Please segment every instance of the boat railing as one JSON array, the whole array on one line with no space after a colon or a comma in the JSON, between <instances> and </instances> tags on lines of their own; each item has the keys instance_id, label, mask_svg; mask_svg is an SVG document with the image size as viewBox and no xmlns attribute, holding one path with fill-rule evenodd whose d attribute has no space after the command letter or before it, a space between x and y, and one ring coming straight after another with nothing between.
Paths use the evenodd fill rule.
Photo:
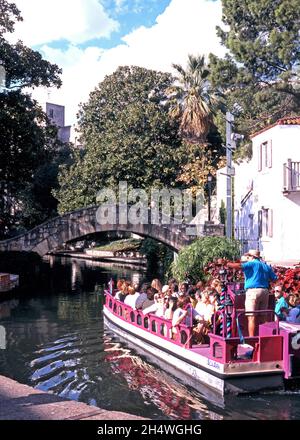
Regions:
<instances>
[{"instance_id":1,"label":"boat railing","mask_svg":"<svg viewBox=\"0 0 300 440\"><path fill-rule=\"evenodd\" d=\"M192 327L182 324L175 327L172 326L172 320L157 316L152 313L144 314L142 310L137 310L116 299L107 291L105 291L105 297L106 305L111 312L119 318L129 323L137 328L142 328L150 333L159 337L164 340L171 342L179 346L187 348L191 348L192 344Z\"/></svg>"},{"instance_id":2,"label":"boat railing","mask_svg":"<svg viewBox=\"0 0 300 440\"><path fill-rule=\"evenodd\" d=\"M247 317L250 316L258 316L258 318L265 322L269 321L275 321L276 325L275 326L275 331L274 335L279 335L280 333L279 321L277 319L276 322L275 320L275 315L276 317L275 311L271 309L263 309L265 310L248 311L248 312L244 310L236 310L236 314L238 321L243 316ZM257 336L259 335L258 330L259 332L259 327L257 326L256 330ZM268 317L269 315L270 319Z\"/></svg>"},{"instance_id":3,"label":"boat railing","mask_svg":"<svg viewBox=\"0 0 300 440\"><path fill-rule=\"evenodd\" d=\"M229 306L225 306L223 310L217 310L214 315L213 324L213 334L218 334L226 339L232 337L236 337L238 333L238 326L241 320L241 317L245 317L253 315L261 316L266 317L266 315L269 315L270 319L264 319L264 321L275 321L275 311L271 309L260 310L248 312L243 309L236 309L233 304ZM279 334L279 322L277 322L277 330L276 334Z\"/></svg>"},{"instance_id":4,"label":"boat railing","mask_svg":"<svg viewBox=\"0 0 300 440\"><path fill-rule=\"evenodd\" d=\"M234 310L232 316L232 334L228 338L228 330L226 324L227 315L225 311L221 313L224 324L223 327L223 333L217 334L215 325L214 332L209 334L210 340L210 353L213 359L223 363L246 362L255 362L280 361L282 357L283 338L280 334L279 325L279 321L277 321L273 333L268 335L260 334L258 329L253 337L248 335L247 330L244 334L237 332L236 323L240 322L241 318L253 315L265 318L261 321L266 321L266 315L272 316L271 321L274 321L275 314L274 310L268 309L249 312L242 310ZM238 354L244 347L252 349L249 356L244 359Z\"/></svg>"}]
</instances>

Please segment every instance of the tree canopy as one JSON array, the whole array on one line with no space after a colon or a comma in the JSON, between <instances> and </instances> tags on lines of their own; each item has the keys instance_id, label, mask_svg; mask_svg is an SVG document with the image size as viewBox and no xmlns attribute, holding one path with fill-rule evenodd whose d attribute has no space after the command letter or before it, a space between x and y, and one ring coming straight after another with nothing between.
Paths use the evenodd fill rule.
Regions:
<instances>
[{"instance_id":1,"label":"tree canopy","mask_svg":"<svg viewBox=\"0 0 300 440\"><path fill-rule=\"evenodd\" d=\"M107 76L91 94L88 102L82 106L79 115L79 128L82 134L82 141L85 147L84 155L77 153L74 164L70 167L64 167L61 172L60 179L60 189L56 194L60 202L60 212L96 203L97 192L106 187L115 189L120 181L127 181L128 185L136 188L149 189L154 186L174 186L180 163L184 154L181 148L181 140L178 134L178 123L169 116L169 105L165 94L167 89L171 85L173 80L170 74L162 73L134 66L118 68L112 75Z\"/></svg>"},{"instance_id":2,"label":"tree canopy","mask_svg":"<svg viewBox=\"0 0 300 440\"><path fill-rule=\"evenodd\" d=\"M11 233L14 229L31 227L54 213L56 203L51 193L51 189L44 183L48 181L54 186L56 178L55 173L50 177L50 171L58 168L56 161L60 162L58 150L57 129L50 124L45 114L29 94L22 91L23 87L46 86L57 86L61 84L59 68L42 59L41 54L26 47L21 41L11 45L5 38L5 33L14 31L14 22L23 20L15 4L9 3L5 0L0 0L0 60L6 74L6 81L0 95L0 237Z\"/></svg>"},{"instance_id":3,"label":"tree canopy","mask_svg":"<svg viewBox=\"0 0 300 440\"><path fill-rule=\"evenodd\" d=\"M216 28L222 43L230 52L222 59L210 54L210 79L213 86L222 88L226 96L227 108L234 112L238 107L237 126L240 131L246 134L253 132L275 121L281 117L299 112L300 106L299 60L300 52L300 15L299 0L249 0L241 2L237 0L222 0L223 12L223 21L227 28Z\"/></svg>"},{"instance_id":4,"label":"tree canopy","mask_svg":"<svg viewBox=\"0 0 300 440\"><path fill-rule=\"evenodd\" d=\"M223 103L221 95L217 87L213 88L209 77L210 73L209 66L206 64L204 56L195 56L190 54L188 57L187 67L185 68L177 64L172 64L178 75L175 82L169 89L169 96L172 116L179 121L180 133L184 141L184 146L188 160L182 163L177 181L187 186L192 193L204 188L209 172L214 174L220 163L224 154L222 147L222 138L214 122L214 117L218 111L221 111Z\"/></svg>"},{"instance_id":5,"label":"tree canopy","mask_svg":"<svg viewBox=\"0 0 300 440\"><path fill-rule=\"evenodd\" d=\"M178 75L176 79L176 83L170 88L171 96L172 114L180 119L180 131L186 141L192 143L205 143L207 140L207 136L213 124L213 115L220 103L220 96L216 93L217 91L212 89L210 81L208 79L210 72L208 66L206 65L204 56L195 56L190 54L188 57L188 62L185 70L180 64L173 64L173 67L176 71Z\"/></svg>"}]
</instances>

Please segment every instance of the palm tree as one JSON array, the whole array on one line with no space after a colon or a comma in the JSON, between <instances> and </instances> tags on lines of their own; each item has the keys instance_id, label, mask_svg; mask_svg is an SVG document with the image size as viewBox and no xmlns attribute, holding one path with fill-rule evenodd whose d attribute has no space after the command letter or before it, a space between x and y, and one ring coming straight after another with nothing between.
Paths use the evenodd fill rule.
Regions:
<instances>
[{"instance_id":1,"label":"palm tree","mask_svg":"<svg viewBox=\"0 0 300 440\"><path fill-rule=\"evenodd\" d=\"M177 64L172 65L179 75L176 77L177 83L169 89L171 104L171 116L180 118L180 133L189 143L205 143L210 129L213 123L213 113L219 102L220 95L212 92L208 78L210 72L205 62L204 56L197 56L189 55L186 71L181 65Z\"/></svg>"}]
</instances>

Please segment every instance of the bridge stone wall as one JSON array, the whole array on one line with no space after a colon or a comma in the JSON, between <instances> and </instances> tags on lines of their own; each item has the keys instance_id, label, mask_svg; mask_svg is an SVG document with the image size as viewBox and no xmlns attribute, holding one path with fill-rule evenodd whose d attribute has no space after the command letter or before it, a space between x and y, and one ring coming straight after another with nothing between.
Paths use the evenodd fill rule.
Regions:
<instances>
[{"instance_id":1,"label":"bridge stone wall","mask_svg":"<svg viewBox=\"0 0 300 440\"><path fill-rule=\"evenodd\" d=\"M165 244L176 251L189 244L197 237L196 230L194 234L188 234L187 231L191 229L191 225L173 223L165 225L161 224L157 225L153 224L140 224L134 225L130 223L124 224L110 224L102 225L97 222L96 215L98 205L86 208L80 209L48 221L24 234L5 241L0 241L0 251L22 251L35 252L42 256L55 249L63 243L81 238L87 235L99 232L105 232L118 231L134 233L143 236L152 238L160 242ZM208 231L208 235L224 235L224 229L223 225L215 225L214 231ZM198 226L198 234L204 235L206 234L205 228Z\"/></svg>"}]
</instances>

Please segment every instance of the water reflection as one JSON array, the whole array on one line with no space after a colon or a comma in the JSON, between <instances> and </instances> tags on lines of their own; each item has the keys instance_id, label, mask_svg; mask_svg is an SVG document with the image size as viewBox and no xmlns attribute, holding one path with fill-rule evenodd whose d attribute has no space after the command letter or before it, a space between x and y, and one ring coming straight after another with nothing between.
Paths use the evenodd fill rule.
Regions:
<instances>
[{"instance_id":1,"label":"water reflection","mask_svg":"<svg viewBox=\"0 0 300 440\"><path fill-rule=\"evenodd\" d=\"M201 401L194 396L192 392L179 382L175 378L151 365L118 342L114 342L113 338L105 337L104 349L106 353L105 362L109 362L111 366L113 374L123 375L128 385L131 390L138 390L141 394L146 404L154 402L159 410L166 416L171 419L186 420L198 418L207 418L222 419L221 414L213 413L209 408L207 402Z\"/></svg>"},{"instance_id":2,"label":"water reflection","mask_svg":"<svg viewBox=\"0 0 300 440\"><path fill-rule=\"evenodd\" d=\"M15 299L13 300L0 302L0 319L2 319L10 317L11 315L12 310L18 306L19 302L17 299Z\"/></svg>"},{"instance_id":3,"label":"water reflection","mask_svg":"<svg viewBox=\"0 0 300 440\"><path fill-rule=\"evenodd\" d=\"M65 259L61 261L54 256L51 263L52 269L47 272L48 281L42 289L38 285L32 294L0 303L0 325L5 328L7 337L7 350L0 350L0 373L42 390L51 391L59 395L81 401L107 409L123 411L155 419L295 419L300 417L300 401L298 392L270 394L248 397L229 397L225 402L212 394L204 394L199 384L197 389L189 386L181 379L174 377L171 367L164 371L157 362L149 361L149 357L135 351L135 347L130 347L104 330L102 312L103 296L94 286L105 285L111 278L123 277L134 280L143 278L144 274L137 271L96 262Z\"/></svg>"}]
</instances>

